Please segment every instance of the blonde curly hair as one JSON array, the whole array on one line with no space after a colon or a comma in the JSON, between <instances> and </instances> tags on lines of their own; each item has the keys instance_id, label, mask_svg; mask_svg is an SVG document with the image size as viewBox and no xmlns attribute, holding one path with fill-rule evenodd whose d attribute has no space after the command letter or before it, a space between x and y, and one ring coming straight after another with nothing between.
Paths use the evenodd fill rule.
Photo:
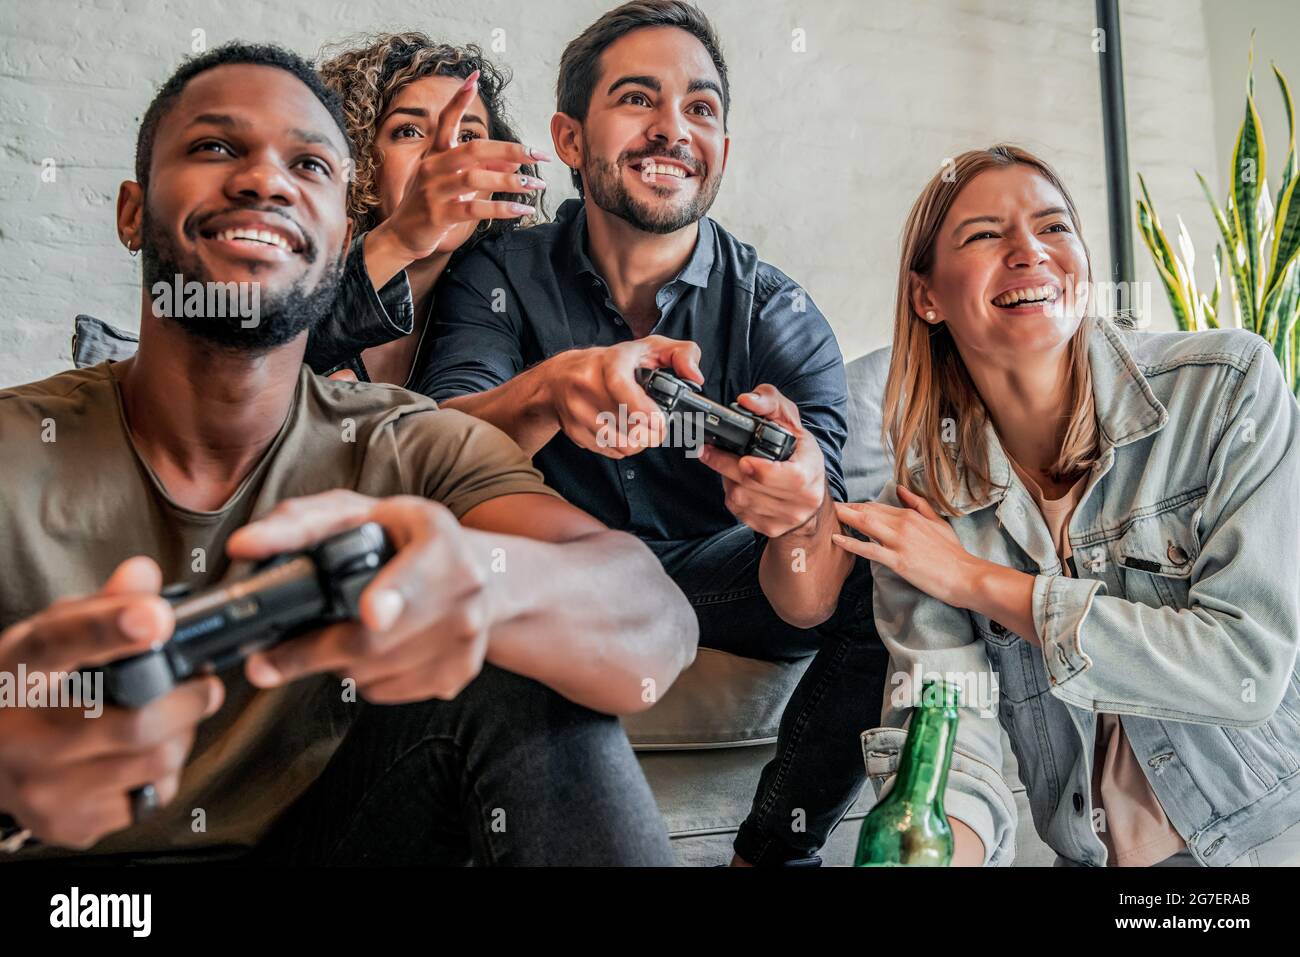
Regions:
<instances>
[{"instance_id":1,"label":"blonde curly hair","mask_svg":"<svg viewBox=\"0 0 1300 957\"><path fill-rule=\"evenodd\" d=\"M512 77L487 59L476 45L457 46L436 42L423 33L414 31L355 38L335 44L322 51L319 73L326 86L340 95L349 133L354 145L354 175L349 194L349 213L355 232L365 232L377 225L376 210L380 202L375 175L381 157L375 143L379 121L399 91L414 80L433 75L464 79L479 70L478 93L487 111L489 139L520 142L505 114L502 92ZM484 221L476 232L474 239L500 234L535 221L530 219ZM540 191L527 193L497 193L493 199L531 204L543 214ZM534 164L521 167L521 174L539 176Z\"/></svg>"}]
</instances>

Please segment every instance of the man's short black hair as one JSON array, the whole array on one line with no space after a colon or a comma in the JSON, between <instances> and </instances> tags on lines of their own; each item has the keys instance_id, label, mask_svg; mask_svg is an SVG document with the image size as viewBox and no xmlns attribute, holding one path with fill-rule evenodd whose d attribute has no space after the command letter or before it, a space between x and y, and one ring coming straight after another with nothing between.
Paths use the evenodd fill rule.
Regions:
<instances>
[{"instance_id":1,"label":"man's short black hair","mask_svg":"<svg viewBox=\"0 0 1300 957\"><path fill-rule=\"evenodd\" d=\"M607 47L626 34L638 29L661 26L678 27L693 35L709 53L721 81L724 132L730 110L730 90L727 70L719 39L711 23L697 7L683 0L632 0L605 13L568 44L562 55L557 82L557 110L580 121L585 121L598 77L600 56ZM576 169L570 172L580 195L582 191L580 175Z\"/></svg>"},{"instance_id":2,"label":"man's short black hair","mask_svg":"<svg viewBox=\"0 0 1300 957\"><path fill-rule=\"evenodd\" d=\"M176 101L189 81L199 74L220 66L232 64L247 64L275 67L290 73L306 85L332 116L340 131L351 155L352 147L340 98L323 83L313 66L300 56L280 46L269 44L249 44L233 41L184 61L161 87L147 108L138 130L135 166L136 181L147 189L152 149L159 123Z\"/></svg>"}]
</instances>

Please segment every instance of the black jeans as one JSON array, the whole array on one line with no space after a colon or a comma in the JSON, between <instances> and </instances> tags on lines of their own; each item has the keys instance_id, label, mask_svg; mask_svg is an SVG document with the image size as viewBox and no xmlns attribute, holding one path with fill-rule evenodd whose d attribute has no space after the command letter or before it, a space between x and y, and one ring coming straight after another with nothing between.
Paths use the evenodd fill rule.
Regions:
<instances>
[{"instance_id":1,"label":"black jeans","mask_svg":"<svg viewBox=\"0 0 1300 957\"><path fill-rule=\"evenodd\" d=\"M679 543L648 543L696 610L700 628L700 645L751 658L786 662L816 655L790 698L779 725L776 756L763 769L750 813L739 829L735 852L753 865L778 864L814 855L855 800L866 780L860 742L860 732L879 725L889 659L874 624L869 563L859 559L844 585L836 613L820 627L803 630L785 623L773 610L758 585L758 566L768 540L741 524L709 538Z\"/></svg>"},{"instance_id":2,"label":"black jeans","mask_svg":"<svg viewBox=\"0 0 1300 957\"><path fill-rule=\"evenodd\" d=\"M486 664L481 674L452 701L433 700L390 707L363 703L345 738L320 777L278 821L252 855L256 863L323 865L671 865L674 861L662 819L618 719L578 706L533 680Z\"/></svg>"}]
</instances>

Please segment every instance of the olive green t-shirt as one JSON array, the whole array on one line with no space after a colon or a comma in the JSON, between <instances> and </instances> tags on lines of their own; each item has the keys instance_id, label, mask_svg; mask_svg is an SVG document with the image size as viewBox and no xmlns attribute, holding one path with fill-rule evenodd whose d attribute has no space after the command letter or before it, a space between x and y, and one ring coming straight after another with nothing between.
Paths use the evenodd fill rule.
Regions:
<instances>
[{"instance_id":1,"label":"olive green t-shirt","mask_svg":"<svg viewBox=\"0 0 1300 957\"><path fill-rule=\"evenodd\" d=\"M203 586L248 572L247 564L230 564L223 543L233 531L289 499L341 487L377 497L412 493L441 503L459 518L480 503L507 494L538 493L555 496L518 447L495 427L397 387L323 379L302 366L290 412L273 442L225 506L213 512L197 512L174 503L136 449L126 426L120 391L110 362L0 391L0 452L4 479L0 486L0 629L39 612L58 598L86 596L99 589L118 563L134 555L149 555L160 564L165 582ZM94 853L150 853L219 845L251 846L323 770L357 709L335 676L314 676L275 690L254 689L238 666L223 673L227 694L220 712L201 724L176 798L149 821L105 838ZM39 846L18 855L22 857L59 853Z\"/></svg>"}]
</instances>

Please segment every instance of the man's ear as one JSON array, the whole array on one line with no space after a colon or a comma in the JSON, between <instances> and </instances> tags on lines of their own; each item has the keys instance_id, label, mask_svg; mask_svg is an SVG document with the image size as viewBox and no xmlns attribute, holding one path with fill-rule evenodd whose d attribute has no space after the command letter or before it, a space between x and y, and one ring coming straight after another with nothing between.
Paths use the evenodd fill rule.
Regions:
<instances>
[{"instance_id":1,"label":"man's ear","mask_svg":"<svg viewBox=\"0 0 1300 957\"><path fill-rule=\"evenodd\" d=\"M120 184L116 209L117 229L120 240L127 249L132 252L138 251L142 245L142 223L145 199L143 189L137 182L127 180Z\"/></svg>"},{"instance_id":2,"label":"man's ear","mask_svg":"<svg viewBox=\"0 0 1300 957\"><path fill-rule=\"evenodd\" d=\"M730 137L725 135L724 139L721 168L718 175L724 174L729 154Z\"/></svg>"},{"instance_id":3,"label":"man's ear","mask_svg":"<svg viewBox=\"0 0 1300 957\"><path fill-rule=\"evenodd\" d=\"M352 217L348 215L347 224L342 250L342 255L346 256L350 248L354 230Z\"/></svg>"},{"instance_id":4,"label":"man's ear","mask_svg":"<svg viewBox=\"0 0 1300 957\"><path fill-rule=\"evenodd\" d=\"M932 325L936 325L944 320L935 302L925 278L914 271L909 273L910 281L910 299L914 313Z\"/></svg>"},{"instance_id":5,"label":"man's ear","mask_svg":"<svg viewBox=\"0 0 1300 957\"><path fill-rule=\"evenodd\" d=\"M580 171L583 164L584 145L582 123L566 113L556 112L552 118L550 126L552 138L557 157L572 170Z\"/></svg>"}]
</instances>

